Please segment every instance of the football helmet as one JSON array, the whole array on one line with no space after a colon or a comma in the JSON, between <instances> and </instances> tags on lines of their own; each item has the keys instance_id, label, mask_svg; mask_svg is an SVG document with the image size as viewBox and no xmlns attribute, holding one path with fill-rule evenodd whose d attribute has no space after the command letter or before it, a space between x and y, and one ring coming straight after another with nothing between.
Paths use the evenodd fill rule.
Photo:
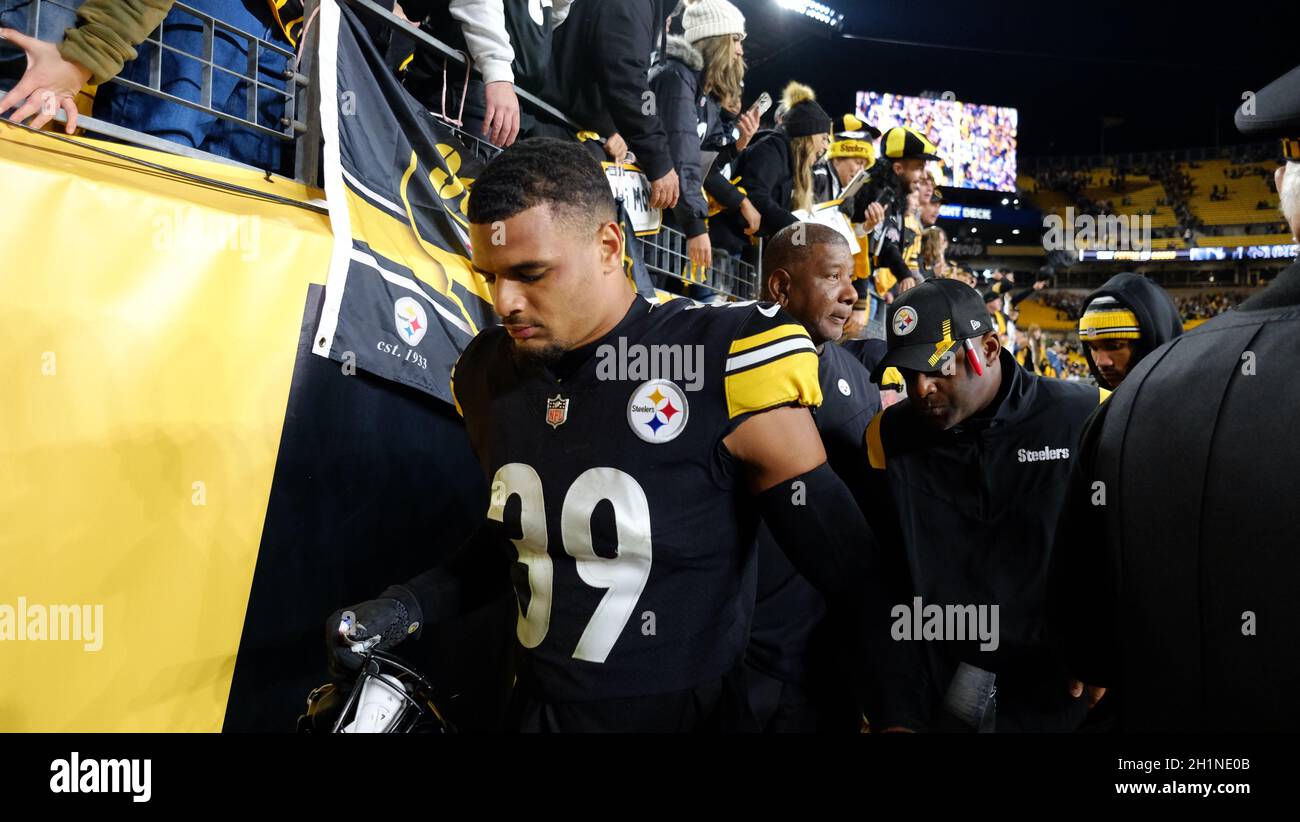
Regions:
<instances>
[{"instance_id":1,"label":"football helmet","mask_svg":"<svg viewBox=\"0 0 1300 822\"><path fill-rule=\"evenodd\" d=\"M433 687L428 678L396 656L373 648L366 655L354 681L344 686L328 683L313 690L307 697L307 712L298 718L298 731L302 733L455 733L455 728L442 715L433 698Z\"/></svg>"}]
</instances>

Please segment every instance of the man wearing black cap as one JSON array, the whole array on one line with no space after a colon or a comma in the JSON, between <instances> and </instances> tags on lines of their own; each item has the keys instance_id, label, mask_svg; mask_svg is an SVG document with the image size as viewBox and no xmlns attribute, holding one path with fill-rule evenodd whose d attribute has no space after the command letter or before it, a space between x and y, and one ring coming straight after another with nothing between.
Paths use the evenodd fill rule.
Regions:
<instances>
[{"instance_id":1,"label":"man wearing black cap","mask_svg":"<svg viewBox=\"0 0 1300 822\"><path fill-rule=\"evenodd\" d=\"M1108 393L1088 386L1037 377L1021 369L999 343L984 301L975 290L955 280L933 279L915 287L892 303L887 322L887 352L872 374L877 379L886 367L898 367L907 385L908 400L877 414L867 429L866 444L874 499L888 500L872 512L872 523L882 546L894 546L895 587L906 592L894 609L894 624L874 628L892 635L884 685L871 708L872 726L938 730L1069 731L1085 719L1090 702L1076 696L1045 638L1043 615L1046 571L1069 466L1084 421Z\"/></svg>"},{"instance_id":2,"label":"man wearing black cap","mask_svg":"<svg viewBox=\"0 0 1300 822\"><path fill-rule=\"evenodd\" d=\"M1300 431L1288 418L1300 404L1300 264L1292 264L1262 292L1146 356L1085 429L1060 524L1052 571L1050 615L1062 638L1067 666L1077 676L1121 691L1120 728L1128 731L1300 732L1296 690L1300 682L1300 620L1295 603L1295 580L1300 571L1295 535L1296 467L1300 462ZM1281 137L1285 163L1276 173L1283 213L1293 233L1300 233L1300 71L1298 67L1247 99L1235 117L1239 130L1250 137Z\"/></svg>"}]
</instances>

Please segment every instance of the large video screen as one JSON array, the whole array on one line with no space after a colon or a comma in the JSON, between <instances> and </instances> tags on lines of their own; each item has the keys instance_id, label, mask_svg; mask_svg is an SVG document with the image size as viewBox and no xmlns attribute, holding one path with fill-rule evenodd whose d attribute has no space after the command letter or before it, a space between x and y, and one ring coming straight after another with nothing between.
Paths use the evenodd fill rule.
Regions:
<instances>
[{"instance_id":1,"label":"large video screen","mask_svg":"<svg viewBox=\"0 0 1300 822\"><path fill-rule=\"evenodd\" d=\"M907 125L923 133L938 146L938 154L944 160L941 184L957 187L1015 191L1018 112L1015 108L972 104L954 100L932 99L878 92L862 91L857 94L856 113L859 118L883 131L895 126Z\"/></svg>"}]
</instances>

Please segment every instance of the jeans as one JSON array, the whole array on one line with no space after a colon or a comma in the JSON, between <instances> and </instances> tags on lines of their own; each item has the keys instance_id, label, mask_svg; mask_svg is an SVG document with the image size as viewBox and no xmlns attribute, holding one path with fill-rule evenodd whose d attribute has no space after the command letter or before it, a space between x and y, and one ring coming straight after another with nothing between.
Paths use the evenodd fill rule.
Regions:
<instances>
[{"instance_id":1,"label":"jeans","mask_svg":"<svg viewBox=\"0 0 1300 822\"><path fill-rule=\"evenodd\" d=\"M265 170L281 171L281 143L286 142L193 108L109 83L98 90L94 112L98 118ZM284 98L267 90L259 91L253 116L248 115L249 83L234 74L214 69L212 76L212 108L256 122L265 127L283 131L280 121L285 111ZM236 28L260 38L287 46L262 0L186 0L190 6ZM163 49L161 91L196 103L200 101L203 66L194 58ZM199 19L174 8L163 22L163 42L189 54L203 54L203 26ZM218 29L213 40L213 63L243 74L248 74L249 41ZM283 76L288 60L282 54L261 47L258 51L258 80L281 90L290 86ZM119 76L147 86L155 46L140 45L137 59L127 63Z\"/></svg>"},{"instance_id":2,"label":"jeans","mask_svg":"<svg viewBox=\"0 0 1300 822\"><path fill-rule=\"evenodd\" d=\"M64 31L76 25L76 10L84 0L48 0L40 5L38 21L34 0L0 0L0 27L9 28L45 41L59 42L63 39ZM26 69L25 53L8 43L0 42L0 79L18 80ZM5 83L7 87L13 84Z\"/></svg>"}]
</instances>

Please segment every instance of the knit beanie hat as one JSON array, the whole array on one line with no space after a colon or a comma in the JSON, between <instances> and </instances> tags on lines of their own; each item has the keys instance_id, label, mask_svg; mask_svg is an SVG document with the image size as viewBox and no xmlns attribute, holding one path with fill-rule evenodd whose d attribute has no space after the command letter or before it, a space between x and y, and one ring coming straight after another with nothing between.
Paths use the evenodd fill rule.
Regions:
<instances>
[{"instance_id":1,"label":"knit beanie hat","mask_svg":"<svg viewBox=\"0 0 1300 822\"><path fill-rule=\"evenodd\" d=\"M1079 336L1081 340L1088 341L1103 339L1120 339L1137 340L1141 338L1140 330L1135 313L1111 296L1099 296L1088 304L1079 322Z\"/></svg>"},{"instance_id":2,"label":"knit beanie hat","mask_svg":"<svg viewBox=\"0 0 1300 822\"><path fill-rule=\"evenodd\" d=\"M803 84L792 81L785 88L782 95L782 100L786 110L781 124L790 138L830 133L832 119L815 100L815 94L811 88Z\"/></svg>"},{"instance_id":3,"label":"knit beanie hat","mask_svg":"<svg viewBox=\"0 0 1300 822\"><path fill-rule=\"evenodd\" d=\"M682 21L685 39L693 44L700 40L715 36L738 35L743 39L745 35L745 19L743 14L732 4L726 0L686 0Z\"/></svg>"}]
</instances>

